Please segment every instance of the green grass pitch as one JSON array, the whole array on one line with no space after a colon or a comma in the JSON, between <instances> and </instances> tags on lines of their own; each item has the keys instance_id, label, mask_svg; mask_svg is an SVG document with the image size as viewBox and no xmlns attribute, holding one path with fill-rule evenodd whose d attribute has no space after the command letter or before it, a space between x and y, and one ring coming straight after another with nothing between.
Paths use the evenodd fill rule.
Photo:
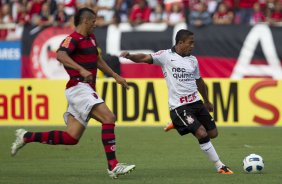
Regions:
<instances>
[{"instance_id":1,"label":"green grass pitch","mask_svg":"<svg viewBox=\"0 0 282 184\"><path fill-rule=\"evenodd\" d=\"M258 127L254 128L246 127L219 127L219 137L212 141L223 162L230 166L235 173L234 175L221 175L216 173L213 166L201 151L196 140L192 135L180 136L174 130L166 133L163 131L162 127L121 127L117 126L116 130L117 140L117 156L120 162L132 163L136 164L136 170L125 176L120 176L118 180L113 180L109 178L106 172L106 161L100 137L100 126L95 127L88 127L79 144L74 146L62 146L44 145L36 143L26 145L15 158L10 156L10 146L14 139L14 132L18 127L0 127L0 184L107 184L109 183L138 184L220 184L224 183L231 184L278 184L282 183L282 128L276 127ZM245 174L242 168L242 161L244 157L252 152L261 155L264 159L266 165L262 174ZM65 127L25 127L29 130L36 131L59 129L63 130Z\"/></svg>"}]
</instances>

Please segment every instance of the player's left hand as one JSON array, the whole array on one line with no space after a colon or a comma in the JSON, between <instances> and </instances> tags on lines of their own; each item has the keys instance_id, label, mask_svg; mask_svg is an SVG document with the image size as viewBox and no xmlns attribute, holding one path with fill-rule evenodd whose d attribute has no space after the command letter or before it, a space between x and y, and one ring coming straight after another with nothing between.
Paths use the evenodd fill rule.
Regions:
<instances>
[{"instance_id":1,"label":"player's left hand","mask_svg":"<svg viewBox=\"0 0 282 184\"><path fill-rule=\"evenodd\" d=\"M125 79L117 74L115 73L113 76L113 77L116 81L119 85L120 84L127 89L129 89L129 87Z\"/></svg>"},{"instance_id":2,"label":"player's left hand","mask_svg":"<svg viewBox=\"0 0 282 184\"><path fill-rule=\"evenodd\" d=\"M213 112L214 110L213 104L208 101L206 102L205 100L204 104L207 109L209 112Z\"/></svg>"}]
</instances>

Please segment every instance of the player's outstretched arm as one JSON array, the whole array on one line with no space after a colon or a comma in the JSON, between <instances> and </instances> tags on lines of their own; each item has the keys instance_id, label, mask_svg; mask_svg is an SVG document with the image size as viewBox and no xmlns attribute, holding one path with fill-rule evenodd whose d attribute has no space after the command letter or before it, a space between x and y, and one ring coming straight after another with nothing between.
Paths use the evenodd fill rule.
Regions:
<instances>
[{"instance_id":1,"label":"player's outstretched arm","mask_svg":"<svg viewBox=\"0 0 282 184\"><path fill-rule=\"evenodd\" d=\"M153 60L150 54L141 54L143 53L135 54L130 54L129 52L125 51L126 52L122 52L120 55L120 57L123 57L129 59L134 62L139 63L149 63L149 64L153 63Z\"/></svg>"}]
</instances>

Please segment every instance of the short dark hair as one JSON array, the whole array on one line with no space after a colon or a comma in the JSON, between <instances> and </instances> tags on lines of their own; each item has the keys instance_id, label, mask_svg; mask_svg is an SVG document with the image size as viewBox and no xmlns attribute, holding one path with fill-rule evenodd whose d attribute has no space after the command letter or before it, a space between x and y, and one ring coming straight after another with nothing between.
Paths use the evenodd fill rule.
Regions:
<instances>
[{"instance_id":1,"label":"short dark hair","mask_svg":"<svg viewBox=\"0 0 282 184\"><path fill-rule=\"evenodd\" d=\"M74 20L74 25L77 26L81 23L82 19L86 16L85 15L93 14L92 15L96 16L96 14L92 9L86 8L81 8L81 10L80 8L76 14L75 13Z\"/></svg>"},{"instance_id":2,"label":"short dark hair","mask_svg":"<svg viewBox=\"0 0 282 184\"><path fill-rule=\"evenodd\" d=\"M180 41L184 41L185 40L189 37L193 35L194 35L194 33L186 29L182 29L178 31L175 38L176 44Z\"/></svg>"}]
</instances>

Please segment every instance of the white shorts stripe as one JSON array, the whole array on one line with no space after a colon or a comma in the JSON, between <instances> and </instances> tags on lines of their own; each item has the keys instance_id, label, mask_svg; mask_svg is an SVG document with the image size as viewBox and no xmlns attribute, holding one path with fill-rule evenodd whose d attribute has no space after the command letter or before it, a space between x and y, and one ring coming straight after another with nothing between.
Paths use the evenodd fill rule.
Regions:
<instances>
[{"instance_id":1,"label":"white shorts stripe","mask_svg":"<svg viewBox=\"0 0 282 184\"><path fill-rule=\"evenodd\" d=\"M187 126L189 126L187 124L181 117L178 113L176 109L175 110L176 114L186 127Z\"/></svg>"}]
</instances>

